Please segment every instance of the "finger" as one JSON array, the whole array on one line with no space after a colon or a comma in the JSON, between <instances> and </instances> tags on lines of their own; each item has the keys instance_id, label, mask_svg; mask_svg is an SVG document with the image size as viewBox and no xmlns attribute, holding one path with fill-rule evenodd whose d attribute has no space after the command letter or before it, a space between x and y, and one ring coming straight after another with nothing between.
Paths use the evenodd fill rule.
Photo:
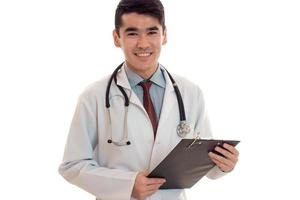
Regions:
<instances>
[{"instance_id":1,"label":"finger","mask_svg":"<svg viewBox=\"0 0 300 200\"><path fill-rule=\"evenodd\" d=\"M238 156L239 155L239 151L233 146L226 143L225 144L224 142L223 147L229 151L233 154Z\"/></svg>"},{"instance_id":2,"label":"finger","mask_svg":"<svg viewBox=\"0 0 300 200\"><path fill-rule=\"evenodd\" d=\"M212 159L213 162L224 172L230 172L234 167L235 166L231 166L225 165L225 164L218 161L219 160Z\"/></svg>"},{"instance_id":3,"label":"finger","mask_svg":"<svg viewBox=\"0 0 300 200\"><path fill-rule=\"evenodd\" d=\"M136 177L135 181L135 185L146 185L147 183L147 177L144 177L146 176L142 173L144 172L139 172Z\"/></svg>"},{"instance_id":4,"label":"finger","mask_svg":"<svg viewBox=\"0 0 300 200\"><path fill-rule=\"evenodd\" d=\"M238 161L237 160L237 156L229 151L221 147L217 146L216 148L215 146L215 150L223 155L227 158L233 161L234 162Z\"/></svg>"},{"instance_id":5,"label":"finger","mask_svg":"<svg viewBox=\"0 0 300 200\"><path fill-rule=\"evenodd\" d=\"M157 191L158 189L159 191L159 187L163 184L158 184L154 185L151 185L147 186L147 191L144 192L144 194L151 195Z\"/></svg>"},{"instance_id":6,"label":"finger","mask_svg":"<svg viewBox=\"0 0 300 200\"><path fill-rule=\"evenodd\" d=\"M218 165L222 165L227 166L231 168L235 165L233 162L222 162L218 160L214 159L211 160Z\"/></svg>"},{"instance_id":7,"label":"finger","mask_svg":"<svg viewBox=\"0 0 300 200\"><path fill-rule=\"evenodd\" d=\"M210 158L218 161L221 163L225 164L223 165L227 165L229 166L234 165L234 162L229 159L223 157L216 154L212 152L209 152L209 154Z\"/></svg>"},{"instance_id":8,"label":"finger","mask_svg":"<svg viewBox=\"0 0 300 200\"><path fill-rule=\"evenodd\" d=\"M152 185L147 185L146 188L147 191L151 191L155 190L155 191L159 189L159 187L163 184L150 184Z\"/></svg>"},{"instance_id":9,"label":"finger","mask_svg":"<svg viewBox=\"0 0 300 200\"><path fill-rule=\"evenodd\" d=\"M231 162L229 162L225 163L215 159L212 159L213 162L223 171L229 171L233 169L235 165L235 163Z\"/></svg>"},{"instance_id":10,"label":"finger","mask_svg":"<svg viewBox=\"0 0 300 200\"><path fill-rule=\"evenodd\" d=\"M146 184L148 185L157 184L162 184L166 182L166 180L162 178L147 178Z\"/></svg>"}]
</instances>

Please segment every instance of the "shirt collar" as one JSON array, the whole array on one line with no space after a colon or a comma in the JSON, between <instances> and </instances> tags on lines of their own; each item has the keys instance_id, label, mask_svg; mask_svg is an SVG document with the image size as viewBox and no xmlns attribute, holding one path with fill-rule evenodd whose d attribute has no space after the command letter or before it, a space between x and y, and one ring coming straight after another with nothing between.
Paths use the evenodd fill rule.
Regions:
<instances>
[{"instance_id":1,"label":"shirt collar","mask_svg":"<svg viewBox=\"0 0 300 200\"><path fill-rule=\"evenodd\" d=\"M157 85L163 88L167 87L166 86L166 82L163 72L162 74L162 69L160 64L159 64L157 69L153 75L151 76L150 80ZM140 82L144 80L143 78L131 70L125 63L125 71L128 78L129 83L132 88L139 84Z\"/></svg>"}]
</instances>

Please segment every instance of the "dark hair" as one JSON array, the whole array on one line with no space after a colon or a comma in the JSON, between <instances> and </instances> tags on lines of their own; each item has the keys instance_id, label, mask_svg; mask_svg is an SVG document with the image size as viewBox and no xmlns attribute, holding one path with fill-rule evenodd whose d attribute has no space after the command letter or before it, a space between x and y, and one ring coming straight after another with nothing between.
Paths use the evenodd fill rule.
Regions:
<instances>
[{"instance_id":1,"label":"dark hair","mask_svg":"<svg viewBox=\"0 0 300 200\"><path fill-rule=\"evenodd\" d=\"M164 8L160 0L121 0L118 5L115 14L115 29L119 36L119 29L122 25L122 20L121 18L123 14L131 13L135 12L139 14L143 14L151 16L157 19L162 26L164 31L165 29L165 21Z\"/></svg>"}]
</instances>

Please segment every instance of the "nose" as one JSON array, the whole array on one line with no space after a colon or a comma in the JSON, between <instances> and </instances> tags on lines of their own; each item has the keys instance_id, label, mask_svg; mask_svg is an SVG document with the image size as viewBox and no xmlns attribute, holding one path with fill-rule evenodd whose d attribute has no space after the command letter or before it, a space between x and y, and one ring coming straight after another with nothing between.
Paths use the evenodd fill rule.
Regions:
<instances>
[{"instance_id":1,"label":"nose","mask_svg":"<svg viewBox=\"0 0 300 200\"><path fill-rule=\"evenodd\" d=\"M148 48L149 46L149 42L147 36L146 36L142 34L142 35L139 36L137 43L137 47L140 48L145 49L143 48Z\"/></svg>"}]
</instances>

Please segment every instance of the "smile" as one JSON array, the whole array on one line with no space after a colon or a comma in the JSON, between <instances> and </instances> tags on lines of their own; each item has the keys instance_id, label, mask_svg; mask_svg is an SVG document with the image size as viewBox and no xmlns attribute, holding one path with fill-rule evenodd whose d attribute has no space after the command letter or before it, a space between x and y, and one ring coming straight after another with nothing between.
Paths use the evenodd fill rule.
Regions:
<instances>
[{"instance_id":1,"label":"smile","mask_svg":"<svg viewBox=\"0 0 300 200\"><path fill-rule=\"evenodd\" d=\"M152 55L152 53L135 53L136 56L141 57L148 57Z\"/></svg>"}]
</instances>

